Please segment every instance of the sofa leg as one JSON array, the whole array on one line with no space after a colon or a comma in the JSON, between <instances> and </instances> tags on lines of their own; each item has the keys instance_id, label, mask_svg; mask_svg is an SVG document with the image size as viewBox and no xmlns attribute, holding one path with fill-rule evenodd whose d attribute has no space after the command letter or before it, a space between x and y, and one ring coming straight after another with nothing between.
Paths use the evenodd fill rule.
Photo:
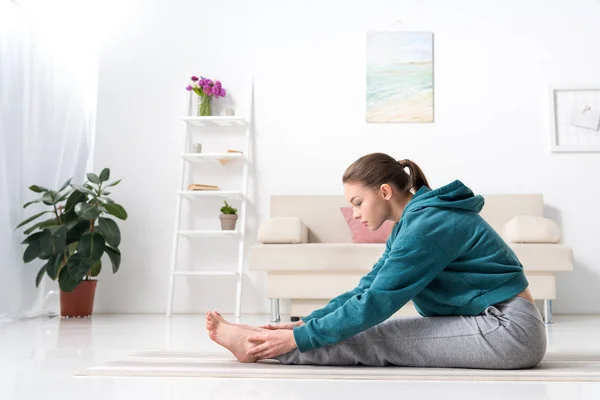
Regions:
<instances>
[{"instance_id":1,"label":"sofa leg","mask_svg":"<svg viewBox=\"0 0 600 400\"><path fill-rule=\"evenodd\" d=\"M271 299L271 317L270 322L273 323L279 323L281 320L280 316L280 312L279 299Z\"/></svg>"},{"instance_id":2,"label":"sofa leg","mask_svg":"<svg viewBox=\"0 0 600 400\"><path fill-rule=\"evenodd\" d=\"M552 300L544 300L543 311L543 315L544 323L547 324L552 324L553 322L552 309Z\"/></svg>"}]
</instances>

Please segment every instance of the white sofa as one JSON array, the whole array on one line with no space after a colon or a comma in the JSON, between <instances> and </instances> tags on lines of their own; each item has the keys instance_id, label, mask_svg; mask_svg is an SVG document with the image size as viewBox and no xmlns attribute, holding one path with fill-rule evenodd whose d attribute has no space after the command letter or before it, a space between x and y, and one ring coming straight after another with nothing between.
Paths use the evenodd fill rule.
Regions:
<instances>
[{"instance_id":1,"label":"white sofa","mask_svg":"<svg viewBox=\"0 0 600 400\"><path fill-rule=\"evenodd\" d=\"M302 317L323 306L334 297L355 287L362 276L370 270L383 252L385 244L353 244L349 227L339 208L349 206L344 196L328 195L286 195L271 197L270 218L261 224L258 236L259 244L250 249L249 270L266 272L267 284L267 295L271 300L271 321L280 322L279 299L291 299L291 313L293 317ZM499 233L515 252L523 265L535 299L543 301L544 320L549 324L552 320L551 301L556 298L556 277L558 272L573 270L573 256L571 248L559 243L560 233L555 223L543 217L544 200L541 194L513 194L507 195L484 195L485 203L481 216ZM396 315L419 315L410 301Z\"/></svg>"}]
</instances>

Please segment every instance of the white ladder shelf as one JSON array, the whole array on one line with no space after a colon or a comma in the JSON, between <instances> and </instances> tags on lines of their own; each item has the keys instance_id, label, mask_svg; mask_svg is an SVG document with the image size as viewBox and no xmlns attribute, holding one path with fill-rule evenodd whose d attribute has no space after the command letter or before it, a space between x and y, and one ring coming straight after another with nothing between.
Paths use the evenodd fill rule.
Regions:
<instances>
[{"instance_id":1,"label":"white ladder shelf","mask_svg":"<svg viewBox=\"0 0 600 400\"><path fill-rule=\"evenodd\" d=\"M175 284L175 277L179 276L196 277L206 277L229 276L236 277L236 292L235 313L236 317L241 317L241 309L244 257L245 234L247 214L247 196L250 153L250 124L249 119L237 116L211 116L209 117L186 117L182 119L186 124L185 153L181 155L180 182L180 189L177 195L175 231L173 237L172 254L170 266L167 316L172 316ZM179 246L179 240L183 238L191 239L202 238L220 238L238 238L238 256L237 269L233 271L198 271L182 270L177 268L177 258ZM241 203L238 221L238 229L230 231L208 230L180 230L182 203L183 199L191 200L204 198L208 198L239 199ZM219 190L209 191L192 191L184 190L186 170L190 163L213 162L225 161L233 162L243 162L242 187L240 191ZM245 130L245 140L243 153L189 153L192 131L205 129L218 130L220 127L238 127ZM190 99L190 114L192 108Z\"/></svg>"}]
</instances>

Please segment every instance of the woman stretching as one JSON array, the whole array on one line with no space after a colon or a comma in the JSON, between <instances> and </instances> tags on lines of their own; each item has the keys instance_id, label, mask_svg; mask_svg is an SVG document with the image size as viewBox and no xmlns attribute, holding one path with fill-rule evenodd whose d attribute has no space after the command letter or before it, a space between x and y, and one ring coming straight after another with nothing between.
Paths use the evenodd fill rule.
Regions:
<instances>
[{"instance_id":1,"label":"woman stretching","mask_svg":"<svg viewBox=\"0 0 600 400\"><path fill-rule=\"evenodd\" d=\"M207 312L207 327L211 339L228 349L240 362L255 362L261 359L277 359L283 364L443 367L501 369L531 368L540 363L546 352L546 331L539 311L535 305L521 263L507 244L479 215L485 201L458 180L432 191L420 167L410 160L397 161L386 154L374 153L358 158L343 174L344 193L353 208L354 216L371 230L376 230L387 220L396 221L383 254L370 272L361 279L356 288L335 298L324 307L295 323L272 325L257 328L228 323L216 312ZM406 319L387 319L411 300L422 317Z\"/></svg>"}]
</instances>

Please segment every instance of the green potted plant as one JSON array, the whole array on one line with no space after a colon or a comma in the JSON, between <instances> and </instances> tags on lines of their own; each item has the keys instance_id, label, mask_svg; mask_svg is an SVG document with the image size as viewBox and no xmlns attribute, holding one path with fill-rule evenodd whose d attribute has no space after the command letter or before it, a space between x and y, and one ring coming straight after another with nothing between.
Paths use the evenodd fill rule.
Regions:
<instances>
[{"instance_id":1,"label":"green potted plant","mask_svg":"<svg viewBox=\"0 0 600 400\"><path fill-rule=\"evenodd\" d=\"M61 317L86 317L92 314L97 279L102 267L101 258L105 253L111 261L113 273L118 271L121 258L119 247L121 240L120 230L116 222L110 216L123 220L127 218L126 210L110 198L107 189L116 185L122 180L106 183L110 177L110 170L106 167L99 175L88 173L86 182L82 185L71 184L72 178L66 181L57 192L34 184L29 189L42 196L23 205L24 208L36 203L42 203L50 208L30 217L19 224L16 229L34 223L23 231L27 236L22 244L28 245L22 254L25 264L39 258L45 262L38 272L35 283L37 287L45 275L59 282ZM51 213L51 218L36 221Z\"/></svg>"},{"instance_id":2,"label":"green potted plant","mask_svg":"<svg viewBox=\"0 0 600 400\"><path fill-rule=\"evenodd\" d=\"M237 209L232 207L224 200L224 206L220 208L221 213L220 217L221 225L221 230L234 230L235 228L238 217L237 213Z\"/></svg>"}]
</instances>

